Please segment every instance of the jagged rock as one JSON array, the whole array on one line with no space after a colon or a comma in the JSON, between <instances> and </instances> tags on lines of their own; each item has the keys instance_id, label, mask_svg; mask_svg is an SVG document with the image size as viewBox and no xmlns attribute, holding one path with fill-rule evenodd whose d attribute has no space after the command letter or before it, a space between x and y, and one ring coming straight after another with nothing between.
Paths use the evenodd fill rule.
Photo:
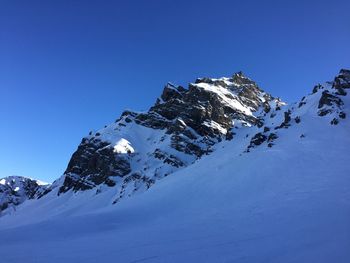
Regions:
<instances>
[{"instance_id":1,"label":"jagged rock","mask_svg":"<svg viewBox=\"0 0 350 263\"><path fill-rule=\"evenodd\" d=\"M84 138L76 151L73 155L65 172L65 178L64 183L60 188L59 193L63 193L71 189L75 191L90 189L102 183L106 183L108 185L114 185L111 181L110 177L116 176L123 177L131 171L128 159L128 155L123 155L115 153L112 147L110 147L109 143L101 141L94 137L90 139Z\"/></svg>"},{"instance_id":2,"label":"jagged rock","mask_svg":"<svg viewBox=\"0 0 350 263\"><path fill-rule=\"evenodd\" d=\"M322 109L318 111L318 115L321 116L321 117L326 115L332 113L332 110L330 109Z\"/></svg>"},{"instance_id":3,"label":"jagged rock","mask_svg":"<svg viewBox=\"0 0 350 263\"><path fill-rule=\"evenodd\" d=\"M336 93L335 94L342 96L346 96L347 94L347 92L343 89L345 88L339 87L338 86Z\"/></svg>"},{"instance_id":4,"label":"jagged rock","mask_svg":"<svg viewBox=\"0 0 350 263\"><path fill-rule=\"evenodd\" d=\"M163 162L171 165L175 167L179 167L184 166L184 163L175 156L171 154L168 154L164 152L159 149L156 149L153 154L155 158L162 160L163 160Z\"/></svg>"},{"instance_id":5,"label":"jagged rock","mask_svg":"<svg viewBox=\"0 0 350 263\"><path fill-rule=\"evenodd\" d=\"M184 88L180 86L176 86L170 83L168 83L165 87L161 96L161 98L164 102L168 101L172 99L181 99L183 96L183 92L184 94L185 90Z\"/></svg>"},{"instance_id":6,"label":"jagged rock","mask_svg":"<svg viewBox=\"0 0 350 263\"><path fill-rule=\"evenodd\" d=\"M271 130L270 129L269 127L264 127L264 131L263 132L265 133Z\"/></svg>"},{"instance_id":7,"label":"jagged rock","mask_svg":"<svg viewBox=\"0 0 350 263\"><path fill-rule=\"evenodd\" d=\"M256 133L258 134L255 134L252 138L250 142L250 146L249 144L248 148L260 145L267 140L267 136L261 133Z\"/></svg>"},{"instance_id":8,"label":"jagged rock","mask_svg":"<svg viewBox=\"0 0 350 263\"><path fill-rule=\"evenodd\" d=\"M349 89L350 87L350 70L345 69L341 69L339 75L335 77L333 84L333 88L337 89L340 94L341 92L341 90L344 89Z\"/></svg>"},{"instance_id":9,"label":"jagged rock","mask_svg":"<svg viewBox=\"0 0 350 263\"><path fill-rule=\"evenodd\" d=\"M275 127L275 129L286 128L288 128L290 125L291 118L290 114L291 116L291 111L289 110L285 112L284 113L284 120L279 126Z\"/></svg>"},{"instance_id":10,"label":"jagged rock","mask_svg":"<svg viewBox=\"0 0 350 263\"><path fill-rule=\"evenodd\" d=\"M313 94L317 92L318 90L323 89L323 86L320 84L319 84L315 86L314 87L312 91Z\"/></svg>"},{"instance_id":11,"label":"jagged rock","mask_svg":"<svg viewBox=\"0 0 350 263\"><path fill-rule=\"evenodd\" d=\"M306 104L306 102L302 101L298 104L298 108L299 108Z\"/></svg>"},{"instance_id":12,"label":"jagged rock","mask_svg":"<svg viewBox=\"0 0 350 263\"><path fill-rule=\"evenodd\" d=\"M230 129L226 134L226 140L232 140L234 137L235 133L233 133Z\"/></svg>"},{"instance_id":13,"label":"jagged rock","mask_svg":"<svg viewBox=\"0 0 350 263\"><path fill-rule=\"evenodd\" d=\"M331 125L337 125L339 122L339 120L335 118L333 118L331 122Z\"/></svg>"},{"instance_id":14,"label":"jagged rock","mask_svg":"<svg viewBox=\"0 0 350 263\"><path fill-rule=\"evenodd\" d=\"M267 139L269 149L270 148L275 144L273 143L274 141L275 140L279 137L274 133L270 133Z\"/></svg>"},{"instance_id":15,"label":"jagged rock","mask_svg":"<svg viewBox=\"0 0 350 263\"><path fill-rule=\"evenodd\" d=\"M267 139L268 142L272 142L278 138L278 136L274 133L270 133Z\"/></svg>"},{"instance_id":16,"label":"jagged rock","mask_svg":"<svg viewBox=\"0 0 350 263\"><path fill-rule=\"evenodd\" d=\"M47 189L48 185L43 183L39 181L24 177L18 176L11 176L0 179L0 216L4 210L13 209L18 205L29 199L35 199L40 195Z\"/></svg>"},{"instance_id":17,"label":"jagged rock","mask_svg":"<svg viewBox=\"0 0 350 263\"><path fill-rule=\"evenodd\" d=\"M343 105L343 103L341 99L340 98L329 93L329 91L323 91L322 94L321 99L320 97L318 108L322 108L325 105L332 106L332 104L339 106Z\"/></svg>"},{"instance_id":18,"label":"jagged rock","mask_svg":"<svg viewBox=\"0 0 350 263\"><path fill-rule=\"evenodd\" d=\"M115 204L122 198L126 195L130 195L138 191L141 187L145 187L147 189L151 187L155 182L154 180L142 175L139 173L134 173L124 178L121 187L119 194L119 195L113 202L113 204ZM132 184L132 188L131 192L127 192L127 188L130 188L130 184Z\"/></svg>"}]
</instances>

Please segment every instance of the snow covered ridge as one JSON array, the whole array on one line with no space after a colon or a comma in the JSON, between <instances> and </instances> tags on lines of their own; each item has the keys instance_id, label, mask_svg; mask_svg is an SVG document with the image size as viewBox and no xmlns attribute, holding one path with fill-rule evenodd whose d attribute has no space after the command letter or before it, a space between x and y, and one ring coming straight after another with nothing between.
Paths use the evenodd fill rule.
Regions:
<instances>
[{"instance_id":1,"label":"snow covered ridge","mask_svg":"<svg viewBox=\"0 0 350 263\"><path fill-rule=\"evenodd\" d=\"M39 197L49 186L48 184L40 181L24 177L18 176L10 176L0 179L0 215L4 214L5 209L7 213L9 213L16 209L14 208L18 205L29 199L34 199Z\"/></svg>"},{"instance_id":2,"label":"snow covered ridge","mask_svg":"<svg viewBox=\"0 0 350 263\"><path fill-rule=\"evenodd\" d=\"M262 90L256 83L241 72L235 73L232 77L215 79L211 78L200 78L186 88L168 83L154 105L146 112L125 111L115 122L83 138L77 150L73 154L64 175L49 186L41 189L29 198L22 198L20 202L12 202L15 206L27 199L49 199L67 196L73 194L78 195L86 191L95 196L107 192L112 195L107 203L114 204L127 197L144 192L161 179L192 165L204 156L214 152L223 145L230 143L239 145L240 155L245 155L259 147L272 148L283 140L287 129L315 119L325 126L337 127L347 120L348 92L350 88L350 70L341 70L333 81L315 86L311 94L304 97L300 102L289 105ZM0 200L8 197L8 192L0 194ZM301 132L298 139L309 136Z\"/></svg>"}]
</instances>

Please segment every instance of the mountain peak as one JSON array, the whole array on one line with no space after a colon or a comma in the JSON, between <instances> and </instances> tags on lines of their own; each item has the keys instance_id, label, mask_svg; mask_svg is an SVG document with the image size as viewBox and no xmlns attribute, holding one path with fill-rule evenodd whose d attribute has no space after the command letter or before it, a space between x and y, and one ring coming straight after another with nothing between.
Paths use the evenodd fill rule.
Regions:
<instances>
[{"instance_id":1,"label":"mountain peak","mask_svg":"<svg viewBox=\"0 0 350 263\"><path fill-rule=\"evenodd\" d=\"M244 71L237 71L239 72L235 72L232 76L233 79L238 78L249 78L242 72Z\"/></svg>"},{"instance_id":2,"label":"mountain peak","mask_svg":"<svg viewBox=\"0 0 350 263\"><path fill-rule=\"evenodd\" d=\"M350 78L350 70L348 69L341 69L339 73L339 76L343 76L347 78Z\"/></svg>"},{"instance_id":3,"label":"mountain peak","mask_svg":"<svg viewBox=\"0 0 350 263\"><path fill-rule=\"evenodd\" d=\"M255 82L249 78L241 71L234 73L232 77L232 81L236 84L239 85L248 85L257 86Z\"/></svg>"},{"instance_id":4,"label":"mountain peak","mask_svg":"<svg viewBox=\"0 0 350 263\"><path fill-rule=\"evenodd\" d=\"M346 89L348 89L350 86L350 70L346 69L341 69L339 73L334 79L333 84L333 88L337 89L339 94L346 94L345 88Z\"/></svg>"},{"instance_id":5,"label":"mountain peak","mask_svg":"<svg viewBox=\"0 0 350 263\"><path fill-rule=\"evenodd\" d=\"M116 122L83 139L77 150L73 155L64 174L64 182L60 187L59 194L69 191L83 191L88 189L99 188L103 185L120 188L116 201L126 195L149 188L156 181L179 169L189 165L203 156L213 151L213 146L223 140L231 140L233 136L233 128L245 126L262 126L262 119L261 115L282 105L268 94L264 92L251 80L244 76L242 72L238 72L231 78L198 78L194 83L190 83L187 89L170 83L166 84L160 97L148 112L134 113L125 112ZM131 151L116 152L115 148L122 142L126 142Z\"/></svg>"}]
</instances>

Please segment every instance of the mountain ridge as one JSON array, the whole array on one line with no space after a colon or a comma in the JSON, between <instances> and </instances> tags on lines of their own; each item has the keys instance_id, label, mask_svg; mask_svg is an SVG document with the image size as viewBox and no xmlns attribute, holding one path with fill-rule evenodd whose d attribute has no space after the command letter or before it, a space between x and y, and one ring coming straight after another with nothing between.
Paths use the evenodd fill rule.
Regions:
<instances>
[{"instance_id":1,"label":"mountain ridge","mask_svg":"<svg viewBox=\"0 0 350 263\"><path fill-rule=\"evenodd\" d=\"M115 193L112 203L117 203L122 199L147 190L159 180L179 170L189 166L205 155L210 154L220 142L234 140L238 131L249 129L245 138L239 139L246 142L246 146L241 154L248 153L261 145L266 145L270 148L278 141L280 129L287 129L292 125L298 125L302 120L303 109L309 104L314 108L318 117L328 118L331 125L336 125L346 118L346 113L341 108L345 105L341 98L347 95L347 90L350 86L350 71L342 68L333 81L317 85L313 88L312 93L302 98L300 102L294 103L288 106L283 102L262 90L256 83L241 72L237 72L230 77L214 78L198 78L186 88L169 83L165 86L161 95L147 112L138 113L130 111L124 111L119 119L102 129L83 138L77 150L73 155L63 176L50 185L39 191L34 198L42 198L53 191L55 195L62 195L69 191L78 192L95 189L96 195L113 187ZM30 198L24 198L19 204ZM299 136L304 139L305 134Z\"/></svg>"},{"instance_id":2,"label":"mountain ridge","mask_svg":"<svg viewBox=\"0 0 350 263\"><path fill-rule=\"evenodd\" d=\"M0 217L0 261L37 263L80 262L90 263L115 261L122 262L244 262L248 263L263 262L315 262L326 263L330 262L347 263L350 258L349 248L350 190L349 120L350 108L350 71L342 71L332 81L317 85L300 101L287 105L277 105L273 100L268 111L262 101L257 111L251 111L247 102L246 113L223 110L232 113L232 127L225 126L226 117L213 124L205 117L214 111L204 109L203 119L188 126L192 110L176 110L175 119L169 120L153 112L124 114L120 120L88 136L70 167L83 172L79 175L65 174L58 179L37 198L29 199L15 207L15 211L4 210L5 215ZM126 175L110 177L107 169L96 184L89 173L102 166L95 165L106 149L128 161L132 172ZM192 88L213 100L225 95L221 86L216 94L212 92L216 86L210 83L219 79L209 79ZM172 136L187 136L187 140L179 149L184 150L189 143L198 144L203 150L211 149L198 157L194 152L178 151L172 143ZM165 115L169 116L168 108L186 104L183 95L173 103L159 101L160 105L166 103ZM186 105L198 107L202 102L198 96ZM84 166L84 153L86 149L89 154L85 156L87 160L94 160L91 165ZM157 130L140 124L157 125ZM70 187L67 191L59 192L62 186ZM221 107L226 107L225 100L219 100ZM154 109L163 113L164 105ZM103 143L94 141L97 133L99 138ZM191 139L188 130L197 137ZM197 132L212 133L199 136ZM93 153L102 149L101 155ZM154 180L148 188L148 180ZM86 184L90 189L81 189ZM205 137L203 144L197 143ZM182 113L185 119L178 119ZM108 185L108 179L115 183ZM66 178L72 179L67 185ZM102 161L109 159L102 156Z\"/></svg>"}]
</instances>

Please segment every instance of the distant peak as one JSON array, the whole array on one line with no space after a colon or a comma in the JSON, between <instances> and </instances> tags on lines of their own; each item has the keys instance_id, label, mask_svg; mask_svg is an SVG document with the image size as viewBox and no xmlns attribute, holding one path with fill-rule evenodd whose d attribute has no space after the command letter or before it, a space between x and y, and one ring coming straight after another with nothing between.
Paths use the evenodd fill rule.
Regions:
<instances>
[{"instance_id":1,"label":"distant peak","mask_svg":"<svg viewBox=\"0 0 350 263\"><path fill-rule=\"evenodd\" d=\"M240 71L235 73L234 73L232 77L233 82L239 85L245 85L249 84L256 85L256 83L245 75L242 71Z\"/></svg>"},{"instance_id":2,"label":"distant peak","mask_svg":"<svg viewBox=\"0 0 350 263\"><path fill-rule=\"evenodd\" d=\"M234 72L233 77L242 77L246 78L245 74L241 71L239 71L235 73Z\"/></svg>"},{"instance_id":3,"label":"distant peak","mask_svg":"<svg viewBox=\"0 0 350 263\"><path fill-rule=\"evenodd\" d=\"M186 90L181 86L179 86L172 84L174 83L168 82L165 86L163 92L161 96L161 98L163 101L167 101L173 98L180 98L182 97L182 93Z\"/></svg>"},{"instance_id":4,"label":"distant peak","mask_svg":"<svg viewBox=\"0 0 350 263\"><path fill-rule=\"evenodd\" d=\"M167 82L167 85L166 83L165 87L170 88L176 88L177 86L171 82Z\"/></svg>"},{"instance_id":5,"label":"distant peak","mask_svg":"<svg viewBox=\"0 0 350 263\"><path fill-rule=\"evenodd\" d=\"M27 177L23 176L13 175L9 176L3 178L0 178L0 184L8 184L10 182L14 182L12 183L19 182L32 181L37 183L39 185L47 185L50 183L42 182L42 181Z\"/></svg>"}]
</instances>

